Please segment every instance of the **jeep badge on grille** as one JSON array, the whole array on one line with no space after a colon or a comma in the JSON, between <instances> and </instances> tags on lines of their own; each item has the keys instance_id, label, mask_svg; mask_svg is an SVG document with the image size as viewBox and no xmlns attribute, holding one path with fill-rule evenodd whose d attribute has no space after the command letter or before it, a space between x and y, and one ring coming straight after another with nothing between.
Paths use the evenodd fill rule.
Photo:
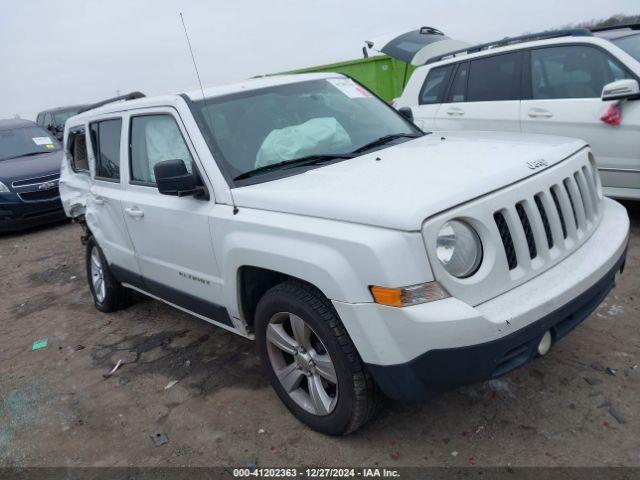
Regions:
<instances>
[{"instance_id":1,"label":"jeep badge on grille","mask_svg":"<svg viewBox=\"0 0 640 480\"><path fill-rule=\"evenodd\" d=\"M534 170L540 168L547 167L548 165L547 161L543 159L536 159L538 160L533 160L527 161L527 165L530 169Z\"/></svg>"}]
</instances>

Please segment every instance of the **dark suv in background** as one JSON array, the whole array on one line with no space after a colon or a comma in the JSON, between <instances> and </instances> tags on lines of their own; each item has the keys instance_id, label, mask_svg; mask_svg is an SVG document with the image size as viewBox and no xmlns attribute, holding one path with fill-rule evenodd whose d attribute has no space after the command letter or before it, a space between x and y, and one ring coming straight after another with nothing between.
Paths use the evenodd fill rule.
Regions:
<instances>
[{"instance_id":1,"label":"dark suv in background","mask_svg":"<svg viewBox=\"0 0 640 480\"><path fill-rule=\"evenodd\" d=\"M76 105L72 106L60 107L40 112L37 116L36 123L54 134L59 141L62 141L65 123L67 119L76 114L86 107L86 105Z\"/></svg>"},{"instance_id":2,"label":"dark suv in background","mask_svg":"<svg viewBox=\"0 0 640 480\"><path fill-rule=\"evenodd\" d=\"M0 232L4 232L55 221L65 218L59 198L58 184L63 151L59 143L50 133L31 121L19 119L0 120Z\"/></svg>"}]
</instances>

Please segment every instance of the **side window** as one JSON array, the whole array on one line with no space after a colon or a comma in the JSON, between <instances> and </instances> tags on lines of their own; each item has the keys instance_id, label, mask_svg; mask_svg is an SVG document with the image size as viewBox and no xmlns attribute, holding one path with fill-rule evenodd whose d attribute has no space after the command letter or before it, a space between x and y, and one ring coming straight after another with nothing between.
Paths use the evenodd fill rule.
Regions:
<instances>
[{"instance_id":1,"label":"side window","mask_svg":"<svg viewBox=\"0 0 640 480\"><path fill-rule=\"evenodd\" d=\"M497 101L520 100L520 90L521 76L519 68L519 53L510 53L506 54L471 60L468 85L468 102Z\"/></svg>"},{"instance_id":2,"label":"side window","mask_svg":"<svg viewBox=\"0 0 640 480\"><path fill-rule=\"evenodd\" d=\"M44 126L44 120L43 122L44 115L43 113L39 113L37 116L36 123L39 125Z\"/></svg>"},{"instance_id":3,"label":"side window","mask_svg":"<svg viewBox=\"0 0 640 480\"><path fill-rule=\"evenodd\" d=\"M122 119L111 119L92 123L90 125L91 142L95 158L95 177L104 179L115 180L119 180L120 176L120 147Z\"/></svg>"},{"instance_id":4,"label":"side window","mask_svg":"<svg viewBox=\"0 0 640 480\"><path fill-rule=\"evenodd\" d=\"M630 78L624 67L607 54L599 49L588 46L565 46L535 49L531 51L532 99L539 99L600 98L604 85L616 80Z\"/></svg>"},{"instance_id":5,"label":"side window","mask_svg":"<svg viewBox=\"0 0 640 480\"><path fill-rule=\"evenodd\" d=\"M52 124L52 115L50 112L46 112L44 116L43 124L45 128L50 127L48 126Z\"/></svg>"},{"instance_id":6,"label":"side window","mask_svg":"<svg viewBox=\"0 0 640 480\"><path fill-rule=\"evenodd\" d=\"M456 71L451 87L448 98L448 101L452 103L465 102L467 97L467 91L468 73L469 69L468 67L469 63L464 63L459 65Z\"/></svg>"},{"instance_id":7,"label":"side window","mask_svg":"<svg viewBox=\"0 0 640 480\"><path fill-rule=\"evenodd\" d=\"M419 99L419 104L431 104L442 103L450 75L453 68L453 65L433 69L429 72L420 92Z\"/></svg>"},{"instance_id":8,"label":"side window","mask_svg":"<svg viewBox=\"0 0 640 480\"><path fill-rule=\"evenodd\" d=\"M89 170L85 132L83 128L71 130L67 140L69 158L72 169L77 172L88 172Z\"/></svg>"},{"instance_id":9,"label":"side window","mask_svg":"<svg viewBox=\"0 0 640 480\"><path fill-rule=\"evenodd\" d=\"M193 159L183 138L180 130L173 116L166 114L132 116L130 132L130 157L131 179L137 182L142 182L146 184L155 184L154 165L162 161L180 159L184 161L188 171L191 172Z\"/></svg>"}]
</instances>

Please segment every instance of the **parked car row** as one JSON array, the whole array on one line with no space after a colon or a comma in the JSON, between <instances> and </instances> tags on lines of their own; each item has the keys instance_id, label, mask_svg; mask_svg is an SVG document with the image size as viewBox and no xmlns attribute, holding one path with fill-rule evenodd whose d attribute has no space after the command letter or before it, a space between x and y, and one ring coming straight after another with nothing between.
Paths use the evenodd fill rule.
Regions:
<instances>
[{"instance_id":1,"label":"parked car row","mask_svg":"<svg viewBox=\"0 0 640 480\"><path fill-rule=\"evenodd\" d=\"M611 29L598 36L587 30L550 32L440 55L415 72L395 110L365 86L340 73L321 73L265 77L173 95L147 97L137 92L89 106L66 120L58 186L64 212L83 226L88 286L97 310L108 313L129 306L136 290L255 342L263 368L279 398L300 421L321 432L338 436L358 429L378 411L380 393L403 401L420 401L458 385L499 377L550 351L556 343L588 317L612 289L625 264L629 227L626 209L603 194L596 148L615 150L633 176L636 138L620 127L607 133L623 146L581 141L574 119L568 136L526 134L520 114L552 121L583 107L585 132L589 133L590 111L621 102L623 123L635 119L639 71L631 55L611 42L637 35L633 27L616 36ZM27 158L61 153L57 142L32 122L7 123L7 148L27 166ZM43 178L26 180L7 175L6 194L25 199L27 187L47 192ZM624 186L612 175L611 193L633 195L635 184ZM571 92L586 105L558 106L559 96ZM612 162L612 174L624 168Z\"/></svg>"},{"instance_id":2,"label":"parked car row","mask_svg":"<svg viewBox=\"0 0 640 480\"><path fill-rule=\"evenodd\" d=\"M56 138L32 121L16 119L14 120L0 120L0 232L4 232L53 221L59 221L65 217L59 197L58 183L63 154L62 149Z\"/></svg>"},{"instance_id":3,"label":"parked car row","mask_svg":"<svg viewBox=\"0 0 640 480\"><path fill-rule=\"evenodd\" d=\"M425 130L491 130L560 135L585 139L590 146L596 158L605 194L613 197L640 200L640 100L640 24L626 27L610 27L591 30L577 29L503 40L439 56L414 72L401 97L396 100L396 108L411 108L416 123ZM607 121L607 111L618 110L615 121Z\"/></svg>"},{"instance_id":4,"label":"parked car row","mask_svg":"<svg viewBox=\"0 0 640 480\"><path fill-rule=\"evenodd\" d=\"M87 105L77 105L73 106L60 107L40 112L36 118L36 123L49 131L60 141L62 141L65 123L68 118L79 113L82 109L87 107Z\"/></svg>"},{"instance_id":5,"label":"parked car row","mask_svg":"<svg viewBox=\"0 0 640 480\"><path fill-rule=\"evenodd\" d=\"M58 184L63 156L63 151L59 142L63 140L64 127L67 119L87 109L95 108L105 102L99 102L94 104L61 107L40 112L37 116L36 123L22 119L0 120L0 232L11 232L34 226L57 222L67 218L61 205ZM129 98L143 95L138 92L123 97Z\"/></svg>"},{"instance_id":6,"label":"parked car row","mask_svg":"<svg viewBox=\"0 0 640 480\"><path fill-rule=\"evenodd\" d=\"M341 74L320 73L262 78L174 95L114 102L68 119L64 133L68 154L63 164L60 187L66 213L83 225L88 284L97 310L111 312L130 305L132 291L148 295L255 342L263 368L279 398L298 419L320 432L341 436L359 428L377 412L380 393L404 401L420 401L461 384L496 378L544 354L585 319L607 295L625 264L629 225L626 209L603 195L593 153L584 140L506 132L456 132L426 134L360 84Z\"/></svg>"}]
</instances>

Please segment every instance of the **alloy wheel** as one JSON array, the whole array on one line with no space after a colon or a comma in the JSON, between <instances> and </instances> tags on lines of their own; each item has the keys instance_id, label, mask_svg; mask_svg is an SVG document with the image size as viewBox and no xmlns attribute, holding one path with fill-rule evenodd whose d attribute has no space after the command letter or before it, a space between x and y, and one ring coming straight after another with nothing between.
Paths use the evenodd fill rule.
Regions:
<instances>
[{"instance_id":1,"label":"alloy wheel","mask_svg":"<svg viewBox=\"0 0 640 480\"><path fill-rule=\"evenodd\" d=\"M280 312L272 316L267 327L266 336L268 355L273 369L283 388L295 403L308 412L314 415L323 416L330 414L335 408L338 400L338 389L336 371L332 360L326 348L318 336L304 320L298 316L287 312Z\"/></svg>"},{"instance_id":2,"label":"alloy wheel","mask_svg":"<svg viewBox=\"0 0 640 480\"><path fill-rule=\"evenodd\" d=\"M106 288L102 263L99 253L96 247L94 247L91 252L90 260L91 268L91 279L95 296L97 300L101 303L105 300L106 294Z\"/></svg>"}]
</instances>

